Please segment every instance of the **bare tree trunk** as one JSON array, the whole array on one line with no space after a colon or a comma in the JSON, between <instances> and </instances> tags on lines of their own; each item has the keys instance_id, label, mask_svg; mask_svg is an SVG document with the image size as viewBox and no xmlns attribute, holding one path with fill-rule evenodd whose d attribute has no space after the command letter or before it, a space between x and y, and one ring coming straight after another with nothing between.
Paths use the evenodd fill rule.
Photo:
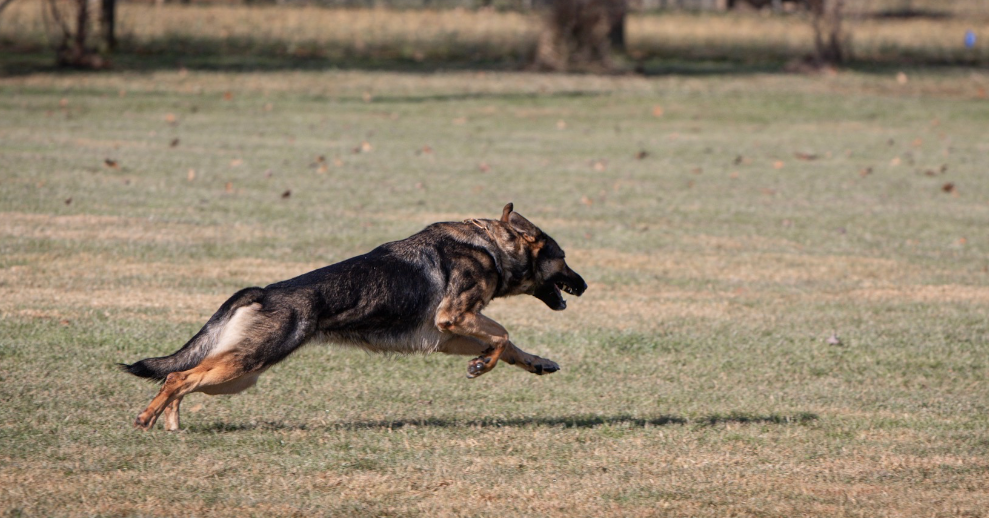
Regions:
<instances>
[{"instance_id":1,"label":"bare tree trunk","mask_svg":"<svg viewBox=\"0 0 989 518\"><path fill-rule=\"evenodd\" d=\"M77 13L75 37L75 48L81 51L86 48L87 32L89 24L89 0L77 0Z\"/></svg>"},{"instance_id":2,"label":"bare tree trunk","mask_svg":"<svg viewBox=\"0 0 989 518\"><path fill-rule=\"evenodd\" d=\"M614 4L611 10L610 17L611 27L609 31L608 36L611 48L622 53L626 51L626 23L628 7L628 0L614 0Z\"/></svg>"},{"instance_id":3,"label":"bare tree trunk","mask_svg":"<svg viewBox=\"0 0 989 518\"><path fill-rule=\"evenodd\" d=\"M534 63L536 67L544 70L565 71L575 67L587 71L609 71L613 69L611 50L613 42L624 48L625 32L625 19L627 12L627 0L553 0L546 19L546 24L539 37Z\"/></svg>"},{"instance_id":4,"label":"bare tree trunk","mask_svg":"<svg viewBox=\"0 0 989 518\"><path fill-rule=\"evenodd\" d=\"M101 0L101 27L103 35L104 44L107 50L113 50L116 48L115 27L115 22L116 0Z\"/></svg>"},{"instance_id":5,"label":"bare tree trunk","mask_svg":"<svg viewBox=\"0 0 989 518\"><path fill-rule=\"evenodd\" d=\"M843 30L844 4L846 0L816 0L810 2L816 57L819 63L823 65L840 65L847 57L844 46L846 36Z\"/></svg>"},{"instance_id":6,"label":"bare tree trunk","mask_svg":"<svg viewBox=\"0 0 989 518\"><path fill-rule=\"evenodd\" d=\"M64 12L65 4L60 4L59 0L47 0L48 11L56 26L58 42L56 49L56 61L59 66L96 69L107 67L107 62L88 43L91 19L90 20L89 0L72 0L75 10L74 28L66 19L69 15Z\"/></svg>"}]
</instances>

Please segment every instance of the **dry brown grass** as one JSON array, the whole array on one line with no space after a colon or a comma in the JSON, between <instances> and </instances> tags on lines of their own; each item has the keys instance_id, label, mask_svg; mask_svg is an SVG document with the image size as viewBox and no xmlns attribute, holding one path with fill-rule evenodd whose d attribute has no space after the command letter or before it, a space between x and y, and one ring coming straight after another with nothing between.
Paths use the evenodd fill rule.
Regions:
<instances>
[{"instance_id":1,"label":"dry brown grass","mask_svg":"<svg viewBox=\"0 0 989 518\"><path fill-rule=\"evenodd\" d=\"M125 3L120 6L118 26L122 39L137 48L187 48L201 51L219 44L221 53L247 49L275 48L282 54L298 57L397 59L416 61L444 59L495 59L528 60L542 25L540 14L529 13L447 10L330 9L308 6L295 7L226 5L204 5L191 8L175 4L159 6ZM632 14L628 24L628 48L634 57L728 57L750 61L761 58L790 58L805 55L813 51L811 27L805 15L774 17L755 14L698 14L673 12L660 15ZM965 30L985 31L989 15L977 8L957 17L935 18L880 19L853 13L847 24L852 38L852 55L865 60L981 61L989 57L989 38L980 37L974 49L965 49L962 44ZM16 2L4 14L4 22L14 40L40 41L45 29L39 2Z\"/></svg>"},{"instance_id":2,"label":"dry brown grass","mask_svg":"<svg viewBox=\"0 0 989 518\"><path fill-rule=\"evenodd\" d=\"M422 74L317 70L241 73L173 69L169 71L23 75L0 80L0 150L4 164L0 184L0 515L299 516L981 516L989 506L986 421L989 284L983 223L989 215L989 190L983 180L985 102L975 98L986 74L940 70L911 72L907 85L888 74L597 77L465 72ZM348 348L307 347L263 376L256 388L232 398L188 398L181 434L135 433L128 425L156 389L119 372L114 364L173 352L236 289L286 278L414 232L431 221L497 216L507 200L558 239L591 288L559 314L529 296L497 302L489 309L525 350L559 361L562 371L539 378L506 366L476 381L464 379L464 358L372 356ZM345 163L322 172L310 166L315 156L339 153ZM351 153L364 138L374 143L373 153ZM814 151L819 159L794 161L799 150ZM102 165L111 150L122 169ZM947 173L926 174L946 162ZM957 197L941 186L955 182Z\"/></svg>"},{"instance_id":3,"label":"dry brown grass","mask_svg":"<svg viewBox=\"0 0 989 518\"><path fill-rule=\"evenodd\" d=\"M207 226L168 221L156 221L149 219L126 218L110 216L75 215L65 216L4 212L0 216L0 236L11 238L52 239L83 241L88 240L189 244L201 242L224 243L260 238L269 235L264 230L237 224L230 226Z\"/></svg>"}]
</instances>

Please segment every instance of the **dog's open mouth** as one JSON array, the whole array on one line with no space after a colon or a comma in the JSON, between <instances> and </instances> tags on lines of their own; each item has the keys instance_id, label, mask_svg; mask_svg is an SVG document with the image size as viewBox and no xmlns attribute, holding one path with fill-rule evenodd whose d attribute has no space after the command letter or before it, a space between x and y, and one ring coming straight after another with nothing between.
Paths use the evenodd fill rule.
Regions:
<instances>
[{"instance_id":1,"label":"dog's open mouth","mask_svg":"<svg viewBox=\"0 0 989 518\"><path fill-rule=\"evenodd\" d=\"M557 288L557 291L562 291L567 293L573 295L579 296L575 289L568 284L564 282L557 282L553 285Z\"/></svg>"},{"instance_id":2,"label":"dog's open mouth","mask_svg":"<svg viewBox=\"0 0 989 518\"><path fill-rule=\"evenodd\" d=\"M579 275L573 274L573 278L561 274L555 276L547 281L544 285L537 289L534 295L545 303L552 309L557 311L566 309L567 305L567 301L563 297L564 292L571 295L580 296L586 288L586 284Z\"/></svg>"}]
</instances>

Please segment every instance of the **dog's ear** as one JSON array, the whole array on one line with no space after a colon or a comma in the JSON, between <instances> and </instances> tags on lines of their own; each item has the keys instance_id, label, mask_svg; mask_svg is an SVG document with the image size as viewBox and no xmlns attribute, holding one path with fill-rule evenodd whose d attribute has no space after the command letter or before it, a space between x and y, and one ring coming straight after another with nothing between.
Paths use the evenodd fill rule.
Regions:
<instances>
[{"instance_id":1,"label":"dog's ear","mask_svg":"<svg viewBox=\"0 0 989 518\"><path fill-rule=\"evenodd\" d=\"M502 215L500 221L508 224L510 215L513 211L513 203L510 202L504 206Z\"/></svg>"},{"instance_id":2,"label":"dog's ear","mask_svg":"<svg viewBox=\"0 0 989 518\"><path fill-rule=\"evenodd\" d=\"M515 212L511 212L508 217L508 224L525 239L530 242L534 242L542 233L540 229L534 225L524 217Z\"/></svg>"}]
</instances>

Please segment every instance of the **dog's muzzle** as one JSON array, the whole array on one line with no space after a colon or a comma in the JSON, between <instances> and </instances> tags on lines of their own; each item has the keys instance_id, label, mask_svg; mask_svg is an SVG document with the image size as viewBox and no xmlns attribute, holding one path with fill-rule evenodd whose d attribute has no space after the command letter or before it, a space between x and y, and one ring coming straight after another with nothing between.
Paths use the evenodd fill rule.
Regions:
<instances>
[{"instance_id":1,"label":"dog's muzzle","mask_svg":"<svg viewBox=\"0 0 989 518\"><path fill-rule=\"evenodd\" d=\"M535 291L533 295L541 300L549 307L554 310L558 311L566 309L567 305L566 301L561 293L565 292L572 295L581 296L587 288L587 284L580 275L567 268L566 272L561 272L554 275Z\"/></svg>"}]
</instances>

